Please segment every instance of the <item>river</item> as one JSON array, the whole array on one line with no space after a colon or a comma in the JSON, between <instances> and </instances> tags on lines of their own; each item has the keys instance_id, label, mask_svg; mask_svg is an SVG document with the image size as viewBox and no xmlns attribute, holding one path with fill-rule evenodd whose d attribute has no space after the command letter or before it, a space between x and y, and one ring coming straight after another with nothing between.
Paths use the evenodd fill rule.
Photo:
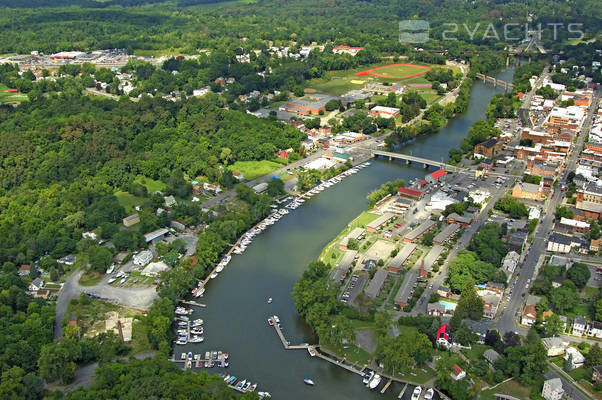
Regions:
<instances>
[{"instance_id":1,"label":"river","mask_svg":"<svg viewBox=\"0 0 602 400\"><path fill-rule=\"evenodd\" d=\"M270 392L275 399L315 399L396 398L402 388L394 383L383 397L375 391L371 392L362 385L361 378L318 358L311 358L306 350L285 350L275 332L267 323L268 316L276 314L280 317L284 335L293 344L312 341L311 332L297 313L291 295L293 286L309 263L317 258L322 248L336 236L350 221L367 207L366 195L386 181L402 178L408 181L425 175L425 170L419 166L407 166L401 163L373 160L371 166L327 189L284 217L257 237L243 255L235 256L218 278L209 282L204 296L201 300L208 307L195 310L194 317L205 320L205 343L179 346L175 349L176 357L182 352L203 353L210 350L222 350L230 354L230 368L224 372L259 383L258 390ZM474 85L467 112L452 121L437 134L416 140L398 151L437 160L446 159L450 148L457 147L465 136L471 124L483 117L492 95L504 92L478 81ZM512 81L513 67L497 74L497 78ZM313 378L316 386L308 387L302 382L305 376ZM403 399L410 399L412 390L408 388ZM273 297L273 304L267 304L268 297ZM219 372L214 368L211 373Z\"/></svg>"}]
</instances>

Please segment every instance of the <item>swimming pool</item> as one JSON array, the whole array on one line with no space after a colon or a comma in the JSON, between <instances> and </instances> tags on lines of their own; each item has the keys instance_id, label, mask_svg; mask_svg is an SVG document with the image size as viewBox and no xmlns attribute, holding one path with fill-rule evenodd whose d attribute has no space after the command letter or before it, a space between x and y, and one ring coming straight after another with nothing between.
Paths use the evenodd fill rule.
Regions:
<instances>
[{"instance_id":1,"label":"swimming pool","mask_svg":"<svg viewBox=\"0 0 602 400\"><path fill-rule=\"evenodd\" d=\"M441 301L440 299L439 304L443 305L446 309L447 310L455 310L455 309L457 305L456 303L453 303L442 300Z\"/></svg>"}]
</instances>

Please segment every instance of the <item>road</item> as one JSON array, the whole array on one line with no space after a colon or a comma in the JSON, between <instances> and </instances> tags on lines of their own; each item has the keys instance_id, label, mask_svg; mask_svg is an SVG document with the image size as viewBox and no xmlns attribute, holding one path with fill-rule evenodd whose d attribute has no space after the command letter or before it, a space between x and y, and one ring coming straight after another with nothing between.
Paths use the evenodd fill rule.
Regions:
<instances>
[{"instance_id":1,"label":"road","mask_svg":"<svg viewBox=\"0 0 602 400\"><path fill-rule=\"evenodd\" d=\"M520 269L520 273L518 281L506 309L500 315L495 325L502 335L506 332L517 330L517 322L514 314L520 311L527 296L522 297L522 293L527 293L526 286L528 281L535 278L534 274L537 262L539 258L546 250L547 239L553 229L555 208L562 203L563 192L559 190L555 190L551 198L547 200L545 207L545 215L541 221L537 229L534 240L531 244L526 257ZM586 137L591 128L594 113L597 109L597 105L600 97L600 92L596 91L576 143L572 147L563 171L560 180L565 185L568 173L575 170L577 159L583 148Z\"/></svg>"},{"instance_id":2,"label":"road","mask_svg":"<svg viewBox=\"0 0 602 400\"><path fill-rule=\"evenodd\" d=\"M62 319L66 313L68 304L71 299L79 297L81 291L78 282L84 272L83 270L79 270L72 273L66 280L59 292L56 304L56 310L54 334L56 339L60 339L62 335Z\"/></svg>"}]
</instances>

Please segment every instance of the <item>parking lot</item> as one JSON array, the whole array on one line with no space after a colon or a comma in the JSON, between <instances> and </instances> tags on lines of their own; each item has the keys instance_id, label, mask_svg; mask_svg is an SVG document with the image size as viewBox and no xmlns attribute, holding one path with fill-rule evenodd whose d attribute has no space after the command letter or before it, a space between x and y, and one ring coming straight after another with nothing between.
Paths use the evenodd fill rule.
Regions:
<instances>
[{"instance_id":1,"label":"parking lot","mask_svg":"<svg viewBox=\"0 0 602 400\"><path fill-rule=\"evenodd\" d=\"M354 274L351 278L346 288L341 297L341 299L344 303L353 304L356 298L363 289L364 285L367 280L367 274Z\"/></svg>"}]
</instances>

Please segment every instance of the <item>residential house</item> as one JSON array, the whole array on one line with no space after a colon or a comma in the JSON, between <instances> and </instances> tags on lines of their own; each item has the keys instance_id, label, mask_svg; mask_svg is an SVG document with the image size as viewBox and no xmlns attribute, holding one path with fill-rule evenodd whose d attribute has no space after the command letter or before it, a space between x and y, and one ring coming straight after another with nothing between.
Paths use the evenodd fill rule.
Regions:
<instances>
[{"instance_id":1,"label":"residential house","mask_svg":"<svg viewBox=\"0 0 602 400\"><path fill-rule=\"evenodd\" d=\"M139 214L135 213L136 214L133 214L124 218L123 218L122 222L125 227L129 227L134 225L140 222L140 219Z\"/></svg>"},{"instance_id":2,"label":"residential house","mask_svg":"<svg viewBox=\"0 0 602 400\"><path fill-rule=\"evenodd\" d=\"M456 380L457 381L465 378L466 377L466 373L461 367L456 364L454 364L452 373L451 374L452 379Z\"/></svg>"},{"instance_id":3,"label":"residential house","mask_svg":"<svg viewBox=\"0 0 602 400\"><path fill-rule=\"evenodd\" d=\"M572 347L568 347L565 351L564 359L567 361L566 365L572 370L583 366L585 361L584 357L576 348Z\"/></svg>"},{"instance_id":4,"label":"residential house","mask_svg":"<svg viewBox=\"0 0 602 400\"><path fill-rule=\"evenodd\" d=\"M543 193L543 189L541 184L539 185L522 182L519 182L513 189L512 193L512 197L520 199L534 200L538 201L542 200Z\"/></svg>"},{"instance_id":5,"label":"residential house","mask_svg":"<svg viewBox=\"0 0 602 400\"><path fill-rule=\"evenodd\" d=\"M445 315L446 313L446 307L439 303L429 303L427 306L427 314L430 316L441 317Z\"/></svg>"},{"instance_id":6,"label":"residential house","mask_svg":"<svg viewBox=\"0 0 602 400\"><path fill-rule=\"evenodd\" d=\"M407 234L405 236L403 240L406 243L411 243L415 242L420 239L423 235L436 227L437 223L429 219L428 219L415 228Z\"/></svg>"},{"instance_id":7,"label":"residential house","mask_svg":"<svg viewBox=\"0 0 602 400\"><path fill-rule=\"evenodd\" d=\"M528 236L527 232L523 231L517 231L509 234L507 238L509 250L514 251L518 253L522 253L524 245L527 242Z\"/></svg>"},{"instance_id":8,"label":"residential house","mask_svg":"<svg viewBox=\"0 0 602 400\"><path fill-rule=\"evenodd\" d=\"M542 397L546 400L561 400L564 395L564 390L562 384L561 378L554 378L544 381L542 392Z\"/></svg>"},{"instance_id":9,"label":"residential house","mask_svg":"<svg viewBox=\"0 0 602 400\"><path fill-rule=\"evenodd\" d=\"M477 342L480 343L484 343L486 335L489 330L489 322L484 320L475 321L468 319L462 322L469 327L472 331L478 337Z\"/></svg>"},{"instance_id":10,"label":"residential house","mask_svg":"<svg viewBox=\"0 0 602 400\"><path fill-rule=\"evenodd\" d=\"M409 244L405 245L391 261L388 268L390 272L398 273L417 248L417 244Z\"/></svg>"},{"instance_id":11,"label":"residential house","mask_svg":"<svg viewBox=\"0 0 602 400\"><path fill-rule=\"evenodd\" d=\"M582 336L585 332L587 324L585 317L581 316L576 316L574 319L572 330L572 334L578 336Z\"/></svg>"},{"instance_id":12,"label":"residential house","mask_svg":"<svg viewBox=\"0 0 602 400\"><path fill-rule=\"evenodd\" d=\"M519 262L520 256L516 251L511 251L507 253L502 262L502 266L505 271L507 271L509 279L511 278L514 271Z\"/></svg>"},{"instance_id":13,"label":"residential house","mask_svg":"<svg viewBox=\"0 0 602 400\"><path fill-rule=\"evenodd\" d=\"M439 327L438 330L437 334L436 341L437 344L442 345L446 347L450 347L452 343L451 332L449 325L444 324Z\"/></svg>"},{"instance_id":14,"label":"residential house","mask_svg":"<svg viewBox=\"0 0 602 400\"><path fill-rule=\"evenodd\" d=\"M164 197L164 205L167 207L171 207L177 204L177 202L172 194Z\"/></svg>"},{"instance_id":15,"label":"residential house","mask_svg":"<svg viewBox=\"0 0 602 400\"><path fill-rule=\"evenodd\" d=\"M542 339L542 343L547 352L547 356L551 357L558 356L564 354L566 349L569 345L569 342L564 340L559 337L548 337Z\"/></svg>"},{"instance_id":16,"label":"residential house","mask_svg":"<svg viewBox=\"0 0 602 400\"><path fill-rule=\"evenodd\" d=\"M587 323L585 332L587 336L591 337L602 338L602 323L597 321L594 321Z\"/></svg>"},{"instance_id":17,"label":"residential house","mask_svg":"<svg viewBox=\"0 0 602 400\"><path fill-rule=\"evenodd\" d=\"M494 365L497 360L498 360L500 356L499 353L492 349L488 349L483 353L483 357L492 365Z\"/></svg>"},{"instance_id":18,"label":"residential house","mask_svg":"<svg viewBox=\"0 0 602 400\"><path fill-rule=\"evenodd\" d=\"M22 264L18 271L18 275L21 276L28 276L30 273L31 268L29 264Z\"/></svg>"},{"instance_id":19,"label":"residential house","mask_svg":"<svg viewBox=\"0 0 602 400\"><path fill-rule=\"evenodd\" d=\"M450 288L443 286L439 286L439 287L437 290L437 294L441 297L447 298L452 296L452 293Z\"/></svg>"},{"instance_id":20,"label":"residential house","mask_svg":"<svg viewBox=\"0 0 602 400\"><path fill-rule=\"evenodd\" d=\"M460 229L460 225L452 223L448 225L440 232L433 238L433 244L436 245L442 245L450 240Z\"/></svg>"},{"instance_id":21,"label":"residential house","mask_svg":"<svg viewBox=\"0 0 602 400\"><path fill-rule=\"evenodd\" d=\"M521 324L523 325L532 326L536 321L537 312L535 306L533 305L526 305L523 311L521 320Z\"/></svg>"},{"instance_id":22,"label":"residential house","mask_svg":"<svg viewBox=\"0 0 602 400\"><path fill-rule=\"evenodd\" d=\"M43 289L45 283L42 279L38 278L35 278L31 283L29 286L29 290L35 292L39 290Z\"/></svg>"}]
</instances>

